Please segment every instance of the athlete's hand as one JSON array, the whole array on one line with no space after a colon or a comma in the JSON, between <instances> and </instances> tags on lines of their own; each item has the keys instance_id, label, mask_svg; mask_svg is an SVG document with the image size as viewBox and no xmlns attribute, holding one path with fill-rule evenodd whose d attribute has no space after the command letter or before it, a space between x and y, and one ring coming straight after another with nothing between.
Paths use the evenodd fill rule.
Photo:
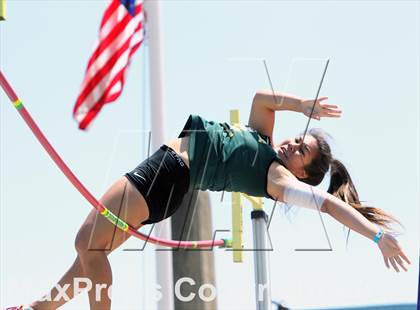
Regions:
<instances>
[{"instance_id":1,"label":"athlete's hand","mask_svg":"<svg viewBox=\"0 0 420 310\"><path fill-rule=\"evenodd\" d=\"M395 271L399 272L398 264L403 270L407 271L407 269L403 261L403 259L406 263L411 264L410 260L408 258L404 253L401 247L396 239L391 235L385 232L380 239L378 245L382 253L386 267L389 269L391 264L395 270Z\"/></svg>"},{"instance_id":2,"label":"athlete's hand","mask_svg":"<svg viewBox=\"0 0 420 310\"><path fill-rule=\"evenodd\" d=\"M320 120L322 116L323 117L335 117L337 118L341 116L341 112L342 112L337 105L333 105L324 103L322 102L328 99L328 97L322 97L317 99L315 105L314 110L311 117L317 120ZM311 114L312 109L315 100L303 100L301 103L301 112L305 115L309 117Z\"/></svg>"}]
</instances>

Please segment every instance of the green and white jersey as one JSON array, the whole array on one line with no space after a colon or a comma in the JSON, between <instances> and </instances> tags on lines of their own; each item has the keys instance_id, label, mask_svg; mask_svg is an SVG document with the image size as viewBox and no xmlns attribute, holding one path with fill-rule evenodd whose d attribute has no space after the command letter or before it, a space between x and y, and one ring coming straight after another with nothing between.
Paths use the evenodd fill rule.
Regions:
<instances>
[{"instance_id":1,"label":"green and white jersey","mask_svg":"<svg viewBox=\"0 0 420 310\"><path fill-rule=\"evenodd\" d=\"M190 184L189 189L195 189L217 191L240 192L253 196L271 198L267 192L267 174L271 163L275 160L282 164L281 160L270 144L268 137L261 134L248 126L232 126L227 123L219 123L207 120L197 115L190 115L179 137L189 136L189 144L188 151L190 166Z\"/></svg>"}]
</instances>

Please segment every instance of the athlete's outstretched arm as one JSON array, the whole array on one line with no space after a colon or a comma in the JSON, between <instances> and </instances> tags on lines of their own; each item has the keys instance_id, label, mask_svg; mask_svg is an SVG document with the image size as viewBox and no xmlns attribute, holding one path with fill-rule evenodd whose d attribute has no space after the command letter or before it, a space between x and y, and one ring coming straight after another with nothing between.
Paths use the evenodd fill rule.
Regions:
<instances>
[{"instance_id":1,"label":"athlete's outstretched arm","mask_svg":"<svg viewBox=\"0 0 420 310\"><path fill-rule=\"evenodd\" d=\"M284 110L298 112L302 112L301 108L301 104L304 100L304 99L294 95L281 92L274 92L274 93L270 90L260 90L256 92L254 97L254 101L262 104L268 108L274 111L279 111Z\"/></svg>"},{"instance_id":2,"label":"athlete's outstretched arm","mask_svg":"<svg viewBox=\"0 0 420 310\"><path fill-rule=\"evenodd\" d=\"M329 194L325 202L327 213L331 216L351 229L363 235L372 240L378 232L378 227L365 218L365 217L351 206L332 195ZM403 260L410 265L411 263L407 256L406 256L397 240L391 235L385 232L378 242L378 246L382 253L386 267L390 268L389 263L391 263L394 269L399 272L398 265L407 272L407 269L403 261Z\"/></svg>"},{"instance_id":3,"label":"athlete's outstretched arm","mask_svg":"<svg viewBox=\"0 0 420 310\"><path fill-rule=\"evenodd\" d=\"M279 187L276 198L280 201L303 207L311 208L328 214L341 223L373 241L380 229L368 220L360 213L351 206L332 195L318 188L309 185L292 178L288 178L277 183ZM389 263L391 263L395 270L399 272L398 264L403 269L407 271L404 261L409 264L411 263L403 251L397 240L391 235L385 232L379 240L378 246L382 253L386 265L389 269Z\"/></svg>"},{"instance_id":4,"label":"athlete's outstretched arm","mask_svg":"<svg viewBox=\"0 0 420 310\"><path fill-rule=\"evenodd\" d=\"M314 102L314 100L306 100L293 95L265 90L261 90L256 93L253 99L248 125L255 129L262 134L263 134L272 138L272 136L275 120L275 111L292 111L302 113L309 117L311 113ZM318 120L322 117L341 117L341 110L335 105L323 103L328 97L317 98L317 100L311 117Z\"/></svg>"}]
</instances>

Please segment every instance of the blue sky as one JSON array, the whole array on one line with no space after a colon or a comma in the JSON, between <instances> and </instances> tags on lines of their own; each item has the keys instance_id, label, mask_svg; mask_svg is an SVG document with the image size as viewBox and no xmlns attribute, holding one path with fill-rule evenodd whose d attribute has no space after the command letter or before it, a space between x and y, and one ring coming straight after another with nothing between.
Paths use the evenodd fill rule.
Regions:
<instances>
[{"instance_id":1,"label":"blue sky","mask_svg":"<svg viewBox=\"0 0 420 310\"><path fill-rule=\"evenodd\" d=\"M346 164L362 199L395 215L406 226L399 240L413 263L408 273L398 273L386 269L379 251L373 242L353 232L346 250L343 226L327 216L323 218L334 251L323 253L294 252L295 247L327 247L325 234L317 212L296 208L286 212L284 206L277 208L270 231L274 247L271 257L272 296L277 300L285 299L293 308L315 308L380 303L414 302L417 298L419 227L419 38L419 1L162 1L165 112L166 120L164 126L166 141L175 138L190 113L199 114L211 120L228 121L230 108L240 109L243 123L247 121L251 100L256 90L270 87L261 60L266 58L275 89L308 98L314 97L327 57L331 62L320 94L343 108L343 118L310 122L312 127L322 127L334 137L332 145L335 156ZM136 165L145 157L145 132L151 127L146 117L150 110L146 105L145 51L142 47L134 58L128 76L124 93L117 102L104 108L87 133L79 131L71 116L88 58L92 50L106 1L8 1L8 21L0 25L0 65L26 106L59 153L95 196L99 197L115 179ZM74 238L90 207L56 168L9 103L5 95L0 91L1 270L1 307L38 298L52 286L67 269L75 257ZM114 309L152 308L155 284L153 247L140 254L121 251L124 246L111 256L114 273ZM243 264L234 265L229 252L218 250L215 254L219 309L253 309L253 257L247 253ZM306 117L288 112L277 113L274 140L278 141L305 129ZM220 203L220 194L211 194L214 229L230 229L229 197ZM63 309L87 308L87 298L84 294L66 305ZM247 205L244 222L245 238L248 245L252 244ZM138 246L137 240L128 240L126 247ZM272 203L266 200L267 209L271 211Z\"/></svg>"}]
</instances>

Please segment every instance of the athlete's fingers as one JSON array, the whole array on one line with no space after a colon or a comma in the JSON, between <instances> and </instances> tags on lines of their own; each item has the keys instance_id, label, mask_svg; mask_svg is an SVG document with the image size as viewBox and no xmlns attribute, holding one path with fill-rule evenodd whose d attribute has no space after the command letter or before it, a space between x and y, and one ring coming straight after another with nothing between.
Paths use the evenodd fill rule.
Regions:
<instances>
[{"instance_id":1,"label":"athlete's fingers","mask_svg":"<svg viewBox=\"0 0 420 310\"><path fill-rule=\"evenodd\" d=\"M334 109L330 108L332 109L322 109L321 111L324 113L342 113L342 110L338 109Z\"/></svg>"},{"instance_id":2,"label":"athlete's fingers","mask_svg":"<svg viewBox=\"0 0 420 310\"><path fill-rule=\"evenodd\" d=\"M337 109L330 109L326 110L323 110L324 113L335 113L339 114L343 112L342 111Z\"/></svg>"},{"instance_id":3,"label":"athlete's fingers","mask_svg":"<svg viewBox=\"0 0 420 310\"><path fill-rule=\"evenodd\" d=\"M320 99L319 97L317 101L321 101L326 100L329 98L327 97L320 97Z\"/></svg>"},{"instance_id":4,"label":"athlete's fingers","mask_svg":"<svg viewBox=\"0 0 420 310\"><path fill-rule=\"evenodd\" d=\"M331 108L338 108L338 106L337 105L325 104L320 104L322 108L326 108L324 109Z\"/></svg>"},{"instance_id":5,"label":"athlete's fingers","mask_svg":"<svg viewBox=\"0 0 420 310\"><path fill-rule=\"evenodd\" d=\"M340 113L343 111L341 110L337 107L338 108L327 107L321 106L321 109L317 109L325 113L330 112L336 112Z\"/></svg>"},{"instance_id":6,"label":"athlete's fingers","mask_svg":"<svg viewBox=\"0 0 420 310\"><path fill-rule=\"evenodd\" d=\"M384 258L383 256L385 264L388 269L390 268L389 263L389 262L388 258L384 256Z\"/></svg>"},{"instance_id":7,"label":"athlete's fingers","mask_svg":"<svg viewBox=\"0 0 420 310\"><path fill-rule=\"evenodd\" d=\"M322 109L321 111L324 113L342 113L342 110L338 109L329 108L327 109Z\"/></svg>"},{"instance_id":8,"label":"athlete's fingers","mask_svg":"<svg viewBox=\"0 0 420 310\"><path fill-rule=\"evenodd\" d=\"M395 259L399 265L400 265L403 270L407 272L407 268L405 267L403 262L399 256L396 256Z\"/></svg>"},{"instance_id":9,"label":"athlete's fingers","mask_svg":"<svg viewBox=\"0 0 420 310\"><path fill-rule=\"evenodd\" d=\"M394 269L398 272L399 272L399 268L398 268L396 263L394 257L390 257L389 259Z\"/></svg>"},{"instance_id":10,"label":"athlete's fingers","mask_svg":"<svg viewBox=\"0 0 420 310\"><path fill-rule=\"evenodd\" d=\"M411 262L402 250L401 249L400 256L409 264L411 264Z\"/></svg>"},{"instance_id":11,"label":"athlete's fingers","mask_svg":"<svg viewBox=\"0 0 420 310\"><path fill-rule=\"evenodd\" d=\"M341 115L342 112L340 111L322 111L321 114L326 115Z\"/></svg>"},{"instance_id":12,"label":"athlete's fingers","mask_svg":"<svg viewBox=\"0 0 420 310\"><path fill-rule=\"evenodd\" d=\"M341 117L341 114L327 113L329 114L325 114L322 116L326 117L330 117L337 118Z\"/></svg>"}]
</instances>

